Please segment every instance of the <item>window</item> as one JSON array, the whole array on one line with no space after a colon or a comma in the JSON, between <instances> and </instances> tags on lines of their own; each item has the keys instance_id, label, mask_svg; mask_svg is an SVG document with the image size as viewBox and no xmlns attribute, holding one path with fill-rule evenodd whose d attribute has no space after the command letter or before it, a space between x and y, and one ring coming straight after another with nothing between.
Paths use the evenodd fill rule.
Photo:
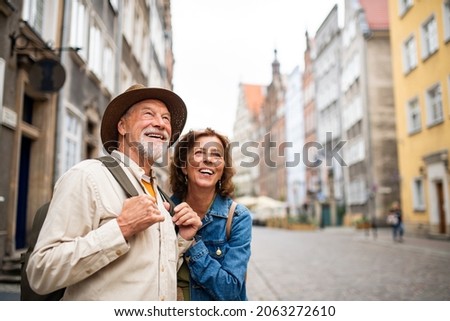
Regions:
<instances>
[{"instance_id":1,"label":"window","mask_svg":"<svg viewBox=\"0 0 450 321\"><path fill-rule=\"evenodd\" d=\"M114 74L115 70L114 57L113 51L111 47L107 45L104 50L103 61L103 73L102 78L104 83L107 88L111 93L114 92L114 78L115 80Z\"/></svg>"},{"instance_id":2,"label":"window","mask_svg":"<svg viewBox=\"0 0 450 321\"><path fill-rule=\"evenodd\" d=\"M102 64L103 40L100 29L96 25L92 24L90 28L89 43L89 53L88 64L90 68L97 76L100 79L102 75Z\"/></svg>"},{"instance_id":3,"label":"window","mask_svg":"<svg viewBox=\"0 0 450 321\"><path fill-rule=\"evenodd\" d=\"M365 159L365 145L364 141L362 137L358 137L349 141L344 148L345 154L345 158L344 160L349 166L357 163Z\"/></svg>"},{"instance_id":4,"label":"window","mask_svg":"<svg viewBox=\"0 0 450 321\"><path fill-rule=\"evenodd\" d=\"M444 22L444 37L445 41L450 41L450 1L448 0L444 0L443 20Z\"/></svg>"},{"instance_id":5,"label":"window","mask_svg":"<svg viewBox=\"0 0 450 321\"><path fill-rule=\"evenodd\" d=\"M119 7L119 5L118 0L109 0L109 2L115 13L118 13Z\"/></svg>"},{"instance_id":6,"label":"window","mask_svg":"<svg viewBox=\"0 0 450 321\"><path fill-rule=\"evenodd\" d=\"M44 4L44 0L25 0L23 7L23 19L40 34L42 35L43 31L43 26Z\"/></svg>"},{"instance_id":7,"label":"window","mask_svg":"<svg viewBox=\"0 0 450 321\"><path fill-rule=\"evenodd\" d=\"M441 86L438 84L432 87L428 90L426 94L427 114L427 125L432 126L443 121L443 114L442 101Z\"/></svg>"},{"instance_id":8,"label":"window","mask_svg":"<svg viewBox=\"0 0 450 321\"><path fill-rule=\"evenodd\" d=\"M82 48L77 52L82 58L87 59L87 44L88 34L87 30L88 22L88 13L85 4L80 0L72 2L71 22L70 31L70 43L71 47L78 48Z\"/></svg>"},{"instance_id":9,"label":"window","mask_svg":"<svg viewBox=\"0 0 450 321\"><path fill-rule=\"evenodd\" d=\"M399 2L399 15L402 16L407 12L409 8L411 8L413 4L413 0L398 0Z\"/></svg>"},{"instance_id":10,"label":"window","mask_svg":"<svg viewBox=\"0 0 450 321\"><path fill-rule=\"evenodd\" d=\"M409 72L417 66L417 55L416 44L414 36L410 36L403 44L403 65L404 73L408 73Z\"/></svg>"},{"instance_id":11,"label":"window","mask_svg":"<svg viewBox=\"0 0 450 321\"><path fill-rule=\"evenodd\" d=\"M422 58L425 59L438 50L438 43L437 24L435 18L433 14L422 26Z\"/></svg>"},{"instance_id":12,"label":"window","mask_svg":"<svg viewBox=\"0 0 450 321\"><path fill-rule=\"evenodd\" d=\"M414 210L419 211L424 211L425 209L424 187L424 186L422 178L414 178L413 181L412 191L413 195L413 206Z\"/></svg>"},{"instance_id":13,"label":"window","mask_svg":"<svg viewBox=\"0 0 450 321\"><path fill-rule=\"evenodd\" d=\"M74 114L68 110L67 111L65 117L65 128L64 132L65 134L64 147L63 145L64 150L63 154L64 158L62 173L66 171L76 164L81 160L80 154L81 148L81 123L79 118Z\"/></svg>"},{"instance_id":14,"label":"window","mask_svg":"<svg viewBox=\"0 0 450 321\"><path fill-rule=\"evenodd\" d=\"M421 124L420 111L419 102L417 98L413 98L415 99L410 100L407 105L407 115L408 133L411 134L418 132L421 130Z\"/></svg>"},{"instance_id":15,"label":"window","mask_svg":"<svg viewBox=\"0 0 450 321\"><path fill-rule=\"evenodd\" d=\"M359 95L352 98L354 99L350 101L342 107L343 111L342 112L342 125L344 130L347 130L356 123L363 118L363 107L361 98Z\"/></svg>"},{"instance_id":16,"label":"window","mask_svg":"<svg viewBox=\"0 0 450 321\"><path fill-rule=\"evenodd\" d=\"M367 194L367 185L364 179L362 178L358 178L350 182L349 186L348 201L349 204L352 205L364 204L367 200L368 195Z\"/></svg>"}]
</instances>

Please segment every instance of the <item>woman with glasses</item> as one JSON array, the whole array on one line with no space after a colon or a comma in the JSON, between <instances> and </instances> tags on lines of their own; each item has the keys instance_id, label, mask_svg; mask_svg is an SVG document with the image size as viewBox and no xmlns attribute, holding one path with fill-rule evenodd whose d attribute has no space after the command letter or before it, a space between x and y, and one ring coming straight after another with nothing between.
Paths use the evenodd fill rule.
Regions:
<instances>
[{"instance_id":1,"label":"woman with glasses","mask_svg":"<svg viewBox=\"0 0 450 321\"><path fill-rule=\"evenodd\" d=\"M170 182L173 193L172 200L177 204L189 204L191 210L195 211L202 221L202 226L197 232L193 244L184 255L184 262L179 272L179 294L183 294L182 300L247 300L246 287L246 276L250 253L252 220L250 211L244 205L234 203L232 197L234 190L232 179L234 173L231 156L230 143L227 137L208 128L201 131L191 131L180 139L175 148L170 170ZM226 229L228 217L232 218L228 236ZM238 206L233 207L233 203Z\"/></svg>"}]
</instances>

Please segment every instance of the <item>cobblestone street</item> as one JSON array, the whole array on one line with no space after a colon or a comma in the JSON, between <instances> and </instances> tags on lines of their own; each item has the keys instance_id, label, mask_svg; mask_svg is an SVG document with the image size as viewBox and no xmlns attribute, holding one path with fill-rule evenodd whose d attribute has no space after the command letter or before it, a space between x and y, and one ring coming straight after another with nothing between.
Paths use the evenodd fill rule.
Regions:
<instances>
[{"instance_id":1,"label":"cobblestone street","mask_svg":"<svg viewBox=\"0 0 450 321\"><path fill-rule=\"evenodd\" d=\"M380 229L376 239L362 231L351 228L331 228L315 231L295 231L258 227L254 227L252 253L248 276L248 290L249 300L318 301L384 300L432 300L436 301L450 300L450 241L410 238L406 235L404 243L393 243L390 229Z\"/></svg>"}]
</instances>

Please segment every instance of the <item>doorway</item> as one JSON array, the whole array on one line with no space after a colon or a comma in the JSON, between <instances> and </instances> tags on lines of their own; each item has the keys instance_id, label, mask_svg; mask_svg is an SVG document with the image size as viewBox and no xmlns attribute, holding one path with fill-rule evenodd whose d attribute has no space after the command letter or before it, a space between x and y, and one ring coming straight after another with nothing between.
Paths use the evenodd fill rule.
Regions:
<instances>
[{"instance_id":1,"label":"doorway","mask_svg":"<svg viewBox=\"0 0 450 321\"><path fill-rule=\"evenodd\" d=\"M442 181L438 181L435 183L437 196L438 205L437 203L439 222L439 226L438 226L440 235L441 234L445 234L446 232L446 220L445 216L444 197L444 189Z\"/></svg>"}]
</instances>

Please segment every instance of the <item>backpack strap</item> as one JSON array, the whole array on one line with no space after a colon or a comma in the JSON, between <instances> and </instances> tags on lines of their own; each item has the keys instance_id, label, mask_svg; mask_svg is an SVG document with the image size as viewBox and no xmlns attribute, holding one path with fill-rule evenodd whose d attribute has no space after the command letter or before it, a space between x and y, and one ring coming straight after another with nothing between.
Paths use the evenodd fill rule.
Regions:
<instances>
[{"instance_id":1,"label":"backpack strap","mask_svg":"<svg viewBox=\"0 0 450 321\"><path fill-rule=\"evenodd\" d=\"M175 204L169 196L158 186L157 187L157 188L160 193L162 197L163 201L168 202L170 205L169 212L172 217L175 214L174 211Z\"/></svg>"},{"instance_id":2,"label":"backpack strap","mask_svg":"<svg viewBox=\"0 0 450 321\"><path fill-rule=\"evenodd\" d=\"M115 158L111 156L103 156L98 158L108 169L118 182L124 190L128 198L139 195L136 189L132 183Z\"/></svg>"},{"instance_id":3,"label":"backpack strap","mask_svg":"<svg viewBox=\"0 0 450 321\"><path fill-rule=\"evenodd\" d=\"M227 221L226 226L226 235L228 241L230 239L231 229L232 222L234 214L237 204L235 201L233 201L229 209Z\"/></svg>"},{"instance_id":4,"label":"backpack strap","mask_svg":"<svg viewBox=\"0 0 450 321\"><path fill-rule=\"evenodd\" d=\"M133 196L137 196L138 192L122 168L114 157L106 155L108 156L103 156L98 158L108 169L118 182L124 190L128 198ZM162 197L163 201L168 202L170 205L169 212L172 217L174 214L174 210L175 204L165 192L158 186L156 186Z\"/></svg>"}]
</instances>

